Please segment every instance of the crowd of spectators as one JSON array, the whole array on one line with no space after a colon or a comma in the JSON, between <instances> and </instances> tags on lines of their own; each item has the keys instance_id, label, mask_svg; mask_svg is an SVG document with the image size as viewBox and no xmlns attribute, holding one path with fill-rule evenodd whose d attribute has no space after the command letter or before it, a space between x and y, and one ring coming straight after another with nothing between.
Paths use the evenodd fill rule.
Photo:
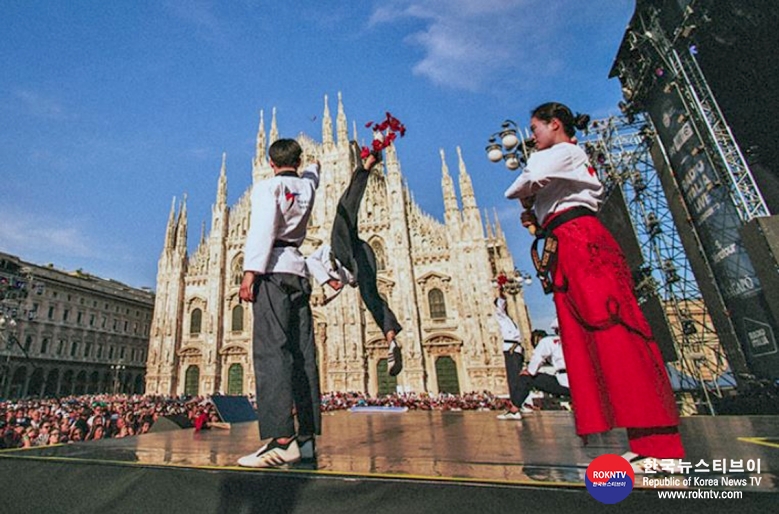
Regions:
<instances>
[{"instance_id":1,"label":"crowd of spectators","mask_svg":"<svg viewBox=\"0 0 779 514\"><path fill-rule=\"evenodd\" d=\"M499 410L507 408L508 399L495 396L487 392L475 392L458 395L444 393L436 395L425 393L397 393L376 397L372 397L366 394L357 392L333 392L322 395L321 410L326 411L349 409L356 407L405 407L411 410L438 410L451 411L474 410Z\"/></svg>"},{"instance_id":2,"label":"crowd of spectators","mask_svg":"<svg viewBox=\"0 0 779 514\"><path fill-rule=\"evenodd\" d=\"M173 397L130 395L84 395L53 399L34 399L11 401L0 401L0 449L33 447L132 436L147 433L161 416L186 416L198 430L210 423L220 421L213 403L202 397ZM366 406L405 407L411 410L505 410L507 400L487 393L469 393L461 395L444 394L432 395L425 393L398 393L377 397L355 392L333 392L322 395L321 406L322 411L334 411Z\"/></svg>"}]
</instances>

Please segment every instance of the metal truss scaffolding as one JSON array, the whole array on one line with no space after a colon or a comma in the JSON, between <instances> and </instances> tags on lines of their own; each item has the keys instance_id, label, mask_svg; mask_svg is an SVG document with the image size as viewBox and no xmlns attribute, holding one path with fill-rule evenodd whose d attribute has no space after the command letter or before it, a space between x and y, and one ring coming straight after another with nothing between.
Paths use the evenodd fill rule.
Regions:
<instances>
[{"instance_id":1,"label":"metal truss scaffolding","mask_svg":"<svg viewBox=\"0 0 779 514\"><path fill-rule=\"evenodd\" d=\"M617 188L621 189L629 212L631 224L640 247L644 265L635 273L637 295L641 303L652 295L657 295L663 308L678 358L676 362L670 363L673 385L677 390L691 394L697 404L702 403L713 415L712 396L723 397L723 390L737 385L729 376L728 362L707 312L701 293L685 253L649 150L656 135L649 119L641 113L628 117L613 117L592 122L588 133L582 141L608 191Z\"/></svg>"},{"instance_id":2,"label":"metal truss scaffolding","mask_svg":"<svg viewBox=\"0 0 779 514\"><path fill-rule=\"evenodd\" d=\"M741 220L745 223L756 217L770 215L765 202L746 161L696 60L696 47L691 37L696 27L704 23L705 12L696 8L699 2L689 1L675 30L670 35L661 25L661 12L658 7L649 5L634 20L634 25L627 33L629 47L634 54L632 59L623 59L616 64L620 77L626 85L623 89L627 101L648 96L650 91L658 86L658 81L668 80L663 86L666 93L676 88L683 99L687 113L693 118L693 123L703 144L711 153L712 160L730 193ZM641 107L627 103L627 110Z\"/></svg>"}]
</instances>

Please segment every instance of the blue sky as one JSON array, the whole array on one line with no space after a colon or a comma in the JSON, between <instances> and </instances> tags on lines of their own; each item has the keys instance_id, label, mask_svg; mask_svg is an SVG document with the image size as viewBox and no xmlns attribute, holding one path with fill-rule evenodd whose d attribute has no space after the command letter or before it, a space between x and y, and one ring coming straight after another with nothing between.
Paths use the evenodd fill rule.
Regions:
<instances>
[{"instance_id":1,"label":"blue sky","mask_svg":"<svg viewBox=\"0 0 779 514\"><path fill-rule=\"evenodd\" d=\"M408 135L397 144L402 171L418 203L431 215L443 219L439 148L444 148L450 169L457 174L456 147L460 146L481 208L497 211L519 269L533 271L527 250L531 239L518 224L519 205L502 197L515 174L486 160L484 149L487 139L507 117L526 125L529 109L552 99L597 117L618 113L619 83L607 76L634 6L633 0L595 0L587 2L519 0L252 1L32 1L0 0L0 121L0 249L34 263L87 272L138 287L155 285L157 265L172 197L187 194L191 243L198 240L202 221L209 221L223 152L227 153L228 194L231 205L249 187L259 113L276 107L280 135L292 138L302 131L320 141L324 94L334 115L338 91L342 92L347 117L369 136L362 125L389 110L408 126ZM553 314L552 302L534 281L526 295L534 325L546 327Z\"/></svg>"}]
</instances>

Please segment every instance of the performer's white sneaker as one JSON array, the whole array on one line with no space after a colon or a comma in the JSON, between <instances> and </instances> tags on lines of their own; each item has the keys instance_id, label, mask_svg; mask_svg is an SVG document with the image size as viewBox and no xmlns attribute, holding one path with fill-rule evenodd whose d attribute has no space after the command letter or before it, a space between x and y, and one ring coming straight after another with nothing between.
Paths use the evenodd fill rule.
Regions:
<instances>
[{"instance_id":1,"label":"performer's white sneaker","mask_svg":"<svg viewBox=\"0 0 779 514\"><path fill-rule=\"evenodd\" d=\"M253 453L240 458L238 461L239 466L256 468L279 467L283 467L301 460L301 453L297 441L293 439L285 445L281 445L275 438L257 451Z\"/></svg>"},{"instance_id":2,"label":"performer's white sneaker","mask_svg":"<svg viewBox=\"0 0 779 514\"><path fill-rule=\"evenodd\" d=\"M394 339L390 343L388 350L388 356L387 360L388 374L391 376L397 376L402 370L403 366L401 348Z\"/></svg>"},{"instance_id":3,"label":"performer's white sneaker","mask_svg":"<svg viewBox=\"0 0 779 514\"><path fill-rule=\"evenodd\" d=\"M509 411L507 411L497 416L497 419L502 420L521 420L522 416L520 412L517 412L513 413Z\"/></svg>"}]
</instances>

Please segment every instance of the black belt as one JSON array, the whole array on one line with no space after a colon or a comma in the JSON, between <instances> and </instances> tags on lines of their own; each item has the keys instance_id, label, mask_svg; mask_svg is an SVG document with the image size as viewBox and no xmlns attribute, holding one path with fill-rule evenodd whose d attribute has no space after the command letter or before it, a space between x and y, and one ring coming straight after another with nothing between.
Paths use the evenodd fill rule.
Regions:
<instances>
[{"instance_id":1,"label":"black belt","mask_svg":"<svg viewBox=\"0 0 779 514\"><path fill-rule=\"evenodd\" d=\"M531 246L531 257L544 293L547 294L554 292L555 288L553 281L553 273L556 261L556 256L558 248L558 242L552 231L558 227L574 219L585 216L594 216L597 214L587 207L579 206L567 210L556 216L540 230L536 232L536 237ZM537 249L540 239L544 239L543 253L540 257ZM557 290L562 291L567 290L567 284L565 284Z\"/></svg>"},{"instance_id":2,"label":"black belt","mask_svg":"<svg viewBox=\"0 0 779 514\"><path fill-rule=\"evenodd\" d=\"M560 374L567 373L567 370L564 368L555 371L555 374Z\"/></svg>"},{"instance_id":3,"label":"black belt","mask_svg":"<svg viewBox=\"0 0 779 514\"><path fill-rule=\"evenodd\" d=\"M275 248L294 247L299 246L295 243L287 241L279 240L275 240L273 246Z\"/></svg>"},{"instance_id":4,"label":"black belt","mask_svg":"<svg viewBox=\"0 0 779 514\"><path fill-rule=\"evenodd\" d=\"M585 216L595 216L596 214L594 211L586 207L578 206L566 210L557 216L553 217L553 219L543 227L543 232L549 233L563 224L574 219Z\"/></svg>"}]
</instances>

